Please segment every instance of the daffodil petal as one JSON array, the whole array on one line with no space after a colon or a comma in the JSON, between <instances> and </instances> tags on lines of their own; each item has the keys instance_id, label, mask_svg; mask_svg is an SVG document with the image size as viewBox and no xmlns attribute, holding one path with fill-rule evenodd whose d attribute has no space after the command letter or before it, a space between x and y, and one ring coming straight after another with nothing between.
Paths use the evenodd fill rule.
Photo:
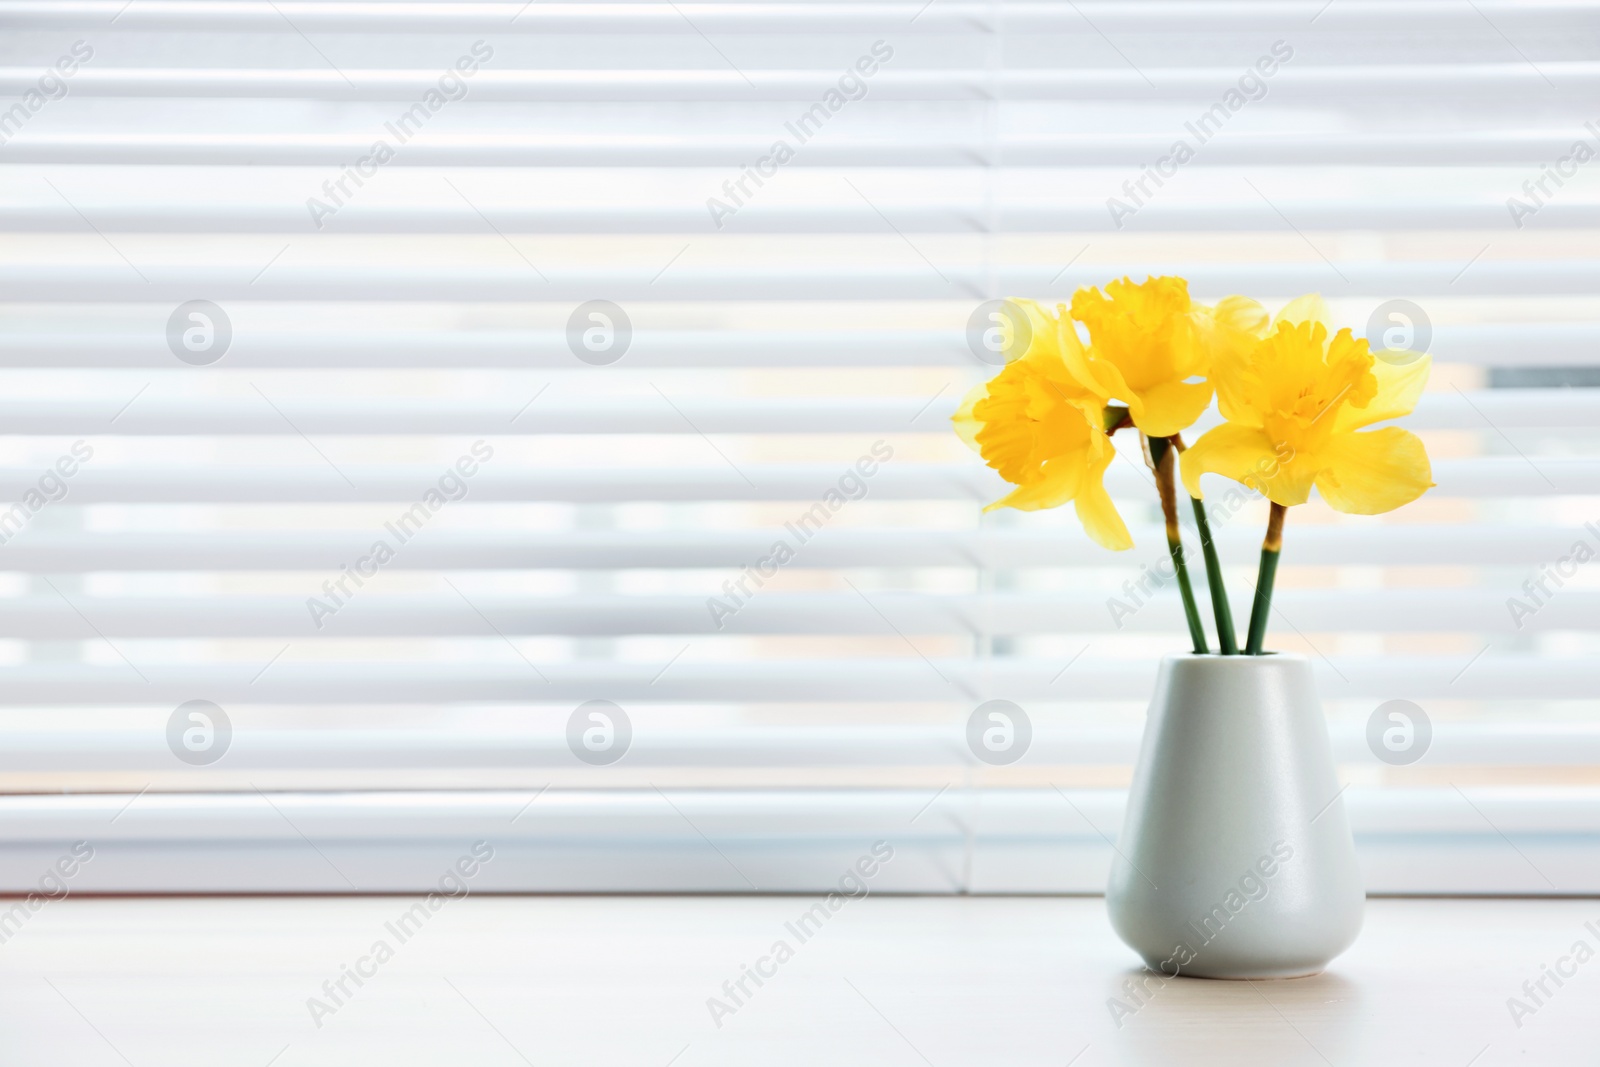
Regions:
<instances>
[{"instance_id":1,"label":"daffodil petal","mask_svg":"<svg viewBox=\"0 0 1600 1067\"><path fill-rule=\"evenodd\" d=\"M1316 477L1316 486L1328 504L1336 510L1352 514L1380 514L1410 503L1432 486L1430 463L1421 440L1408 431L1394 426L1378 430L1338 435L1329 441L1320 457L1322 469Z\"/></svg>"},{"instance_id":2,"label":"daffodil petal","mask_svg":"<svg viewBox=\"0 0 1600 1067\"><path fill-rule=\"evenodd\" d=\"M1095 366L1091 363L1089 349L1082 341L1075 324L1066 308L1062 306L1059 326L1062 337L1062 357L1069 373L1086 387L1109 397L1110 393L1104 389L1100 380L1096 377Z\"/></svg>"},{"instance_id":3,"label":"daffodil petal","mask_svg":"<svg viewBox=\"0 0 1600 1067\"><path fill-rule=\"evenodd\" d=\"M1213 363L1210 379L1214 385L1220 412L1227 421L1255 427L1263 426L1263 416L1247 403L1243 390L1243 376L1250 354L1269 330L1269 318L1265 309L1257 301L1235 296L1226 298L1214 308L1212 332Z\"/></svg>"},{"instance_id":4,"label":"daffodil petal","mask_svg":"<svg viewBox=\"0 0 1600 1067\"><path fill-rule=\"evenodd\" d=\"M1298 323L1310 321L1322 324L1330 335L1335 331L1329 309L1321 293L1311 293L1293 299L1273 318L1270 329L1275 331L1280 322Z\"/></svg>"},{"instance_id":5,"label":"daffodil petal","mask_svg":"<svg viewBox=\"0 0 1600 1067\"><path fill-rule=\"evenodd\" d=\"M1142 407L1142 401L1135 395L1118 368L1107 361L1091 359L1086 356L1076 357L1068 354L1069 369L1075 361L1077 365L1073 374L1097 395L1110 400L1116 400L1128 405L1131 412L1137 406Z\"/></svg>"},{"instance_id":6,"label":"daffodil petal","mask_svg":"<svg viewBox=\"0 0 1600 1067\"><path fill-rule=\"evenodd\" d=\"M1013 317L1023 317L1028 342L1025 348L1013 361L1023 362L1038 373L1038 380L1050 399L1078 407L1092 425L1098 424L1107 397L1092 378L1084 373L1087 367L1082 344L1071 323L1064 314L1058 318L1036 301L1012 297L1005 301L1014 308Z\"/></svg>"},{"instance_id":7,"label":"daffodil petal","mask_svg":"<svg viewBox=\"0 0 1600 1067\"><path fill-rule=\"evenodd\" d=\"M1377 380L1377 393L1365 407L1358 408L1349 404L1341 405L1334 422L1334 433L1356 430L1382 421L1412 413L1431 373L1431 357L1425 354L1385 352L1377 355L1370 370Z\"/></svg>"},{"instance_id":8,"label":"daffodil petal","mask_svg":"<svg viewBox=\"0 0 1600 1067\"><path fill-rule=\"evenodd\" d=\"M1271 458L1262 461L1260 466L1240 479L1243 484L1261 493L1273 502L1286 506L1296 506L1307 502L1316 478L1324 467L1321 455L1304 455L1292 451L1287 444L1281 444Z\"/></svg>"},{"instance_id":9,"label":"daffodil petal","mask_svg":"<svg viewBox=\"0 0 1600 1067\"><path fill-rule=\"evenodd\" d=\"M1181 475L1185 488L1192 497L1201 497L1201 475L1208 473L1221 474L1238 482L1278 503L1288 506L1304 503L1308 499L1316 467L1306 461L1296 465L1296 457L1283 457L1268 436L1260 429L1225 423L1209 431L1182 454L1180 462Z\"/></svg>"},{"instance_id":10,"label":"daffodil petal","mask_svg":"<svg viewBox=\"0 0 1600 1067\"><path fill-rule=\"evenodd\" d=\"M1058 305L1056 318L1053 323L1056 344L1062 363L1070 376L1084 388L1094 390L1096 383L1092 375L1088 373L1088 350L1077 332L1076 327L1065 307Z\"/></svg>"},{"instance_id":11,"label":"daffodil petal","mask_svg":"<svg viewBox=\"0 0 1600 1067\"><path fill-rule=\"evenodd\" d=\"M1212 310L1213 319L1218 326L1257 338L1265 336L1269 328L1269 317L1265 309L1259 302L1252 299L1237 295L1224 298Z\"/></svg>"},{"instance_id":12,"label":"daffodil petal","mask_svg":"<svg viewBox=\"0 0 1600 1067\"><path fill-rule=\"evenodd\" d=\"M1011 297L1005 300L1006 304L1021 312L1024 321L1018 323L1012 316L1008 316L1013 324L1008 336L1006 351L1008 359L1019 359L1048 363L1059 363L1059 354L1056 348L1055 325L1049 313L1036 301L1027 298ZM1027 329L1026 346L1018 346L1015 328L1019 324Z\"/></svg>"},{"instance_id":13,"label":"daffodil petal","mask_svg":"<svg viewBox=\"0 0 1600 1067\"><path fill-rule=\"evenodd\" d=\"M1145 392L1138 411L1130 401L1130 416L1137 427L1147 435L1155 437L1169 437L1190 427L1209 405L1213 390L1211 382L1206 380L1198 382L1175 381L1163 383Z\"/></svg>"},{"instance_id":14,"label":"daffodil petal","mask_svg":"<svg viewBox=\"0 0 1600 1067\"><path fill-rule=\"evenodd\" d=\"M1117 511L1103 484L1104 466L1092 469L1075 501L1076 513L1086 532L1100 546L1113 551L1123 551L1133 547L1133 541L1129 530ZM1112 456L1108 454L1105 461L1108 465Z\"/></svg>"},{"instance_id":15,"label":"daffodil petal","mask_svg":"<svg viewBox=\"0 0 1600 1067\"><path fill-rule=\"evenodd\" d=\"M1072 500L1081 490L1087 479L1084 465L1080 455L1070 455L1047 460L1043 465L1043 476L1036 480L1020 486L1004 497L986 506L985 513L1005 506L1026 511L1055 508Z\"/></svg>"},{"instance_id":16,"label":"daffodil petal","mask_svg":"<svg viewBox=\"0 0 1600 1067\"><path fill-rule=\"evenodd\" d=\"M952 418L954 429L959 438L974 451L981 453L981 448L975 437L984 426L974 415L974 407L988 396L988 382L973 387L966 395Z\"/></svg>"}]
</instances>

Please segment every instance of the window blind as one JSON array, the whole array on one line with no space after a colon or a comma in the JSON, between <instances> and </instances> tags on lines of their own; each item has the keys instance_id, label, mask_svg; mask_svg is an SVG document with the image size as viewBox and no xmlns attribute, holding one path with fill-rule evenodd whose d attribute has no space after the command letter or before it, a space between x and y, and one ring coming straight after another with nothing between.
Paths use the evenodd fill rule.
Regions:
<instances>
[{"instance_id":1,"label":"window blind","mask_svg":"<svg viewBox=\"0 0 1600 1067\"><path fill-rule=\"evenodd\" d=\"M1314 660L1370 888L1385 892L1594 892L1600 879L1600 708L1594 670L1600 507L1596 380L1600 5L1491 2L383 3L0 1L0 778L5 888L25 887L68 839L97 843L84 890L385 890L423 887L464 838L497 843L486 889L751 891L824 887L875 839L899 849L878 885L906 891L1099 891L1158 658L1185 645L1177 595L1151 578L1164 554L1154 495L1127 437L1108 481L1138 546L1104 554L1064 514L979 513L1003 488L948 430L958 398L997 368L985 308L1009 295L1052 301L1124 274L1182 273L1201 300L1242 292L1273 306L1312 290L1376 347L1427 349L1436 371L1415 417L1439 485L1404 513L1359 519L1308 504L1290 522L1269 644ZM1266 507L1217 483L1210 502L1232 590L1248 590ZM1027 729L1016 758L995 762L968 738L974 713L1009 700ZM1395 700L1416 746L1397 756L1380 742Z\"/></svg>"}]
</instances>

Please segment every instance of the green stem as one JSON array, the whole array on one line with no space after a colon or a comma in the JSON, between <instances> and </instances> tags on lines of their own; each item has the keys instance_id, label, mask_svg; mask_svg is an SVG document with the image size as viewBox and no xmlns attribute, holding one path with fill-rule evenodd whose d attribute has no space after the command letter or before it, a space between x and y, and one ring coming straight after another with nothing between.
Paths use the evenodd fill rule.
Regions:
<instances>
[{"instance_id":1,"label":"green stem","mask_svg":"<svg viewBox=\"0 0 1600 1067\"><path fill-rule=\"evenodd\" d=\"M1189 578L1181 540L1169 535L1168 542L1169 552L1175 568L1186 619L1193 645L1194 654L1204 654L1209 651L1204 634L1199 612Z\"/></svg>"},{"instance_id":2,"label":"green stem","mask_svg":"<svg viewBox=\"0 0 1600 1067\"><path fill-rule=\"evenodd\" d=\"M1262 549L1246 650L1247 655L1263 655L1263 646L1282 541L1282 530L1287 508L1274 502L1271 506L1268 526Z\"/></svg>"},{"instance_id":3,"label":"green stem","mask_svg":"<svg viewBox=\"0 0 1600 1067\"><path fill-rule=\"evenodd\" d=\"M1173 564L1195 655L1209 652L1185 560L1177 514L1175 480L1177 453L1167 438L1147 438L1145 442L1149 459L1154 470L1164 518L1168 548Z\"/></svg>"},{"instance_id":4,"label":"green stem","mask_svg":"<svg viewBox=\"0 0 1600 1067\"><path fill-rule=\"evenodd\" d=\"M1238 655L1237 638L1220 563L1210 528L1208 515L1200 498L1190 498L1201 543L1207 579L1218 635L1220 651L1223 655ZM1181 454L1185 448L1181 435L1174 435L1170 440L1174 449Z\"/></svg>"},{"instance_id":5,"label":"green stem","mask_svg":"<svg viewBox=\"0 0 1600 1067\"><path fill-rule=\"evenodd\" d=\"M1218 635L1220 650L1223 655L1234 655L1239 653L1229 600L1225 590L1221 566L1210 529L1208 517L1202 499L1191 498L1192 505L1201 541L1203 557Z\"/></svg>"}]
</instances>

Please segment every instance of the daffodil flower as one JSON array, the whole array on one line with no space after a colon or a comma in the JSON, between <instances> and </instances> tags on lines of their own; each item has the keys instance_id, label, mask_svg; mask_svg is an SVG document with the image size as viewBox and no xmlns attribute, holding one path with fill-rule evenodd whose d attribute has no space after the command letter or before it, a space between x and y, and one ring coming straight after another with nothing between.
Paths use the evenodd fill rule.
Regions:
<instances>
[{"instance_id":1,"label":"daffodil flower","mask_svg":"<svg viewBox=\"0 0 1600 1067\"><path fill-rule=\"evenodd\" d=\"M1191 301L1186 279L1163 275L1136 285L1126 278L1106 284L1105 292L1093 287L1078 290L1072 298L1071 315L1088 329L1090 346L1067 353L1070 370L1093 389L1127 405L1133 425L1149 437L1172 437L1190 426L1208 406L1214 391L1210 377L1214 357L1254 342L1266 326L1266 313L1256 301L1230 296L1214 307Z\"/></svg>"},{"instance_id":2,"label":"daffodil flower","mask_svg":"<svg viewBox=\"0 0 1600 1067\"><path fill-rule=\"evenodd\" d=\"M1102 484L1115 452L1104 423L1107 398L1071 374L1068 363L1082 360L1082 344L1063 307L1053 314L1032 300L1009 301L1027 320L1026 350L1012 358L995 378L971 390L953 418L957 434L1016 490L984 508L1048 509L1071 502L1090 537L1107 549L1122 550L1132 547L1131 535ZM1014 346L1017 334L1007 322L1001 327L1008 348Z\"/></svg>"},{"instance_id":3,"label":"daffodil flower","mask_svg":"<svg viewBox=\"0 0 1600 1067\"><path fill-rule=\"evenodd\" d=\"M1160 496L1171 555L1195 654L1207 653L1207 643L1187 573L1175 500L1174 454L1181 453L1181 478L1191 496L1223 655L1237 653L1233 621L1201 494L1201 476L1219 472L1262 492L1271 502L1245 652L1262 655L1287 507L1306 502L1314 486L1334 509L1359 515L1386 512L1416 499L1432 485L1430 462L1419 438L1397 427L1367 428L1413 411L1426 382L1431 362L1421 353L1374 354L1346 328L1333 333L1326 304L1315 294L1295 299L1270 321L1260 303L1232 296L1211 307L1191 301L1184 278L1158 277L1136 285L1126 278L1075 293L1071 306L1049 311L1033 301L1014 299L1001 331L1010 361L995 378L970 392L953 418L958 435L1016 489L986 508L1046 509L1071 501L1091 538L1109 549L1131 548L1131 538L1103 486L1105 472L1115 454L1109 435L1130 423L1140 431ZM1180 435L1207 407L1215 394L1224 421L1185 451ZM1089 334L1087 347L1077 333L1080 322Z\"/></svg>"},{"instance_id":4,"label":"daffodil flower","mask_svg":"<svg viewBox=\"0 0 1600 1067\"><path fill-rule=\"evenodd\" d=\"M1352 514L1381 514L1413 501L1434 484L1424 444L1413 434L1397 427L1367 430L1370 425L1412 412L1425 385L1431 365L1426 355L1407 353L1376 358L1347 327L1331 335L1327 308L1320 296L1310 295L1291 302L1273 321L1267 335L1248 352L1218 365L1218 406L1227 422L1207 432L1181 456L1182 478L1190 495L1200 498L1202 474L1219 473L1259 490L1278 506L1305 504L1314 485L1333 509Z\"/></svg>"}]
</instances>

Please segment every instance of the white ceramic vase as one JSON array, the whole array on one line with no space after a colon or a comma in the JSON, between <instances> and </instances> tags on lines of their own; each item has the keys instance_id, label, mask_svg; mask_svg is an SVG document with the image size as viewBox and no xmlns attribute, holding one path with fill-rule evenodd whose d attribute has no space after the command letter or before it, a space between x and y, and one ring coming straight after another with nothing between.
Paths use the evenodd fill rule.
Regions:
<instances>
[{"instance_id":1,"label":"white ceramic vase","mask_svg":"<svg viewBox=\"0 0 1600 1067\"><path fill-rule=\"evenodd\" d=\"M1283 978L1316 974L1354 941L1361 927L1364 891L1309 663L1298 655L1232 656L1184 654L1165 658L1156 685L1107 892L1111 921L1120 938L1142 956L1148 967L1167 975L1236 979Z\"/></svg>"}]
</instances>

